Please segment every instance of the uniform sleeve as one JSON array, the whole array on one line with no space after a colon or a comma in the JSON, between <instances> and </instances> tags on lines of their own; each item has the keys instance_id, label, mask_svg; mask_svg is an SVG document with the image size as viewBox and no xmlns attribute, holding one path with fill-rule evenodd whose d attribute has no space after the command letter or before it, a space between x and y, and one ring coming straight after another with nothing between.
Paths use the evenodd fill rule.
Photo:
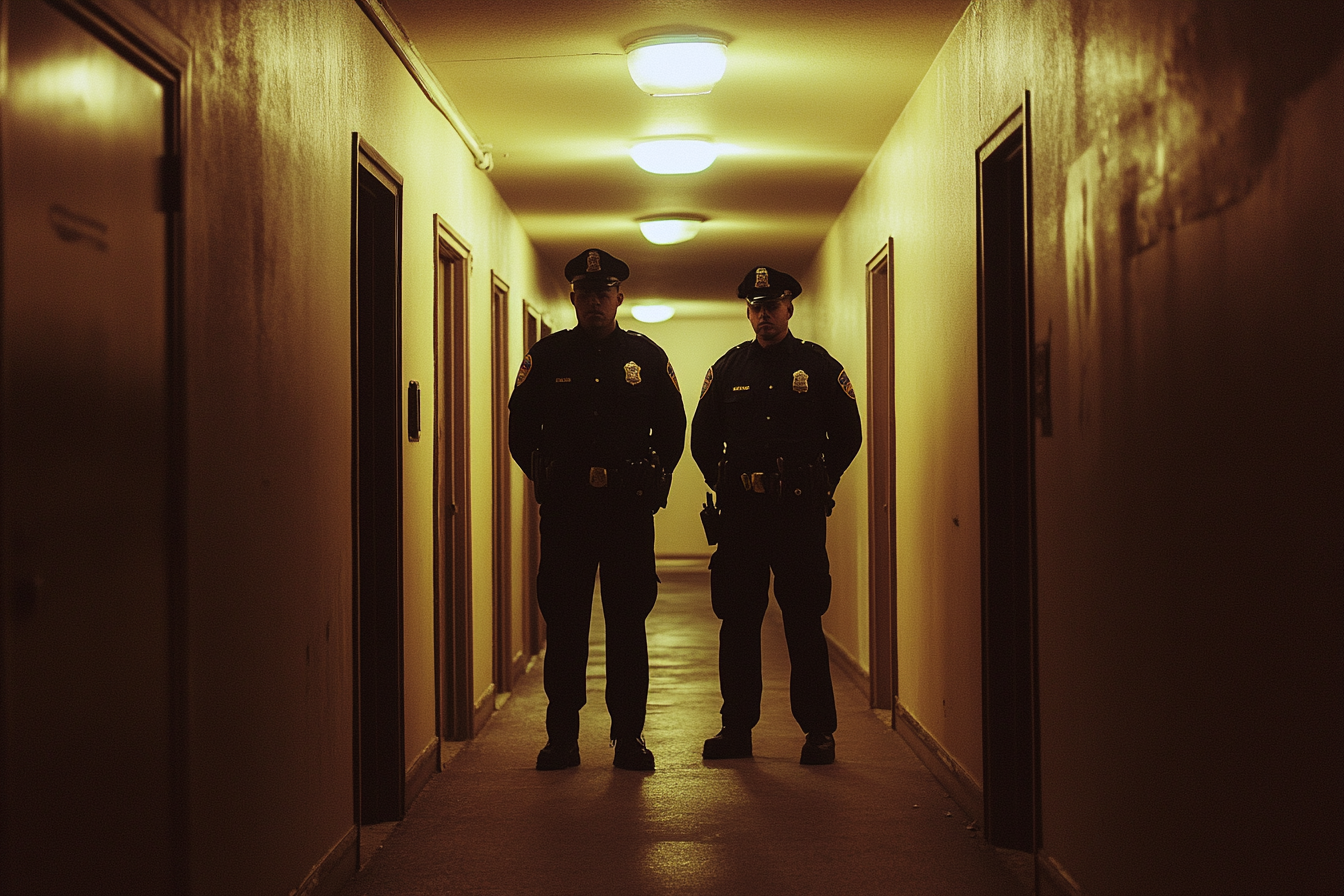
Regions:
<instances>
[{"instance_id":1,"label":"uniform sleeve","mask_svg":"<svg viewBox=\"0 0 1344 896\"><path fill-rule=\"evenodd\" d=\"M661 362L665 367L665 373L655 378L658 385L651 442L653 449L657 452L665 471L670 475L684 453L687 425L684 405L672 366L666 355L662 353Z\"/></svg>"},{"instance_id":2,"label":"uniform sleeve","mask_svg":"<svg viewBox=\"0 0 1344 896\"><path fill-rule=\"evenodd\" d=\"M714 366L707 371L693 420L690 440L692 456L707 483L712 487L718 479L718 465L723 456L724 446L724 434L723 417L717 389L714 382Z\"/></svg>"},{"instance_id":3,"label":"uniform sleeve","mask_svg":"<svg viewBox=\"0 0 1344 896\"><path fill-rule=\"evenodd\" d=\"M861 418L854 389L844 369L836 362L833 382L828 392L829 397L826 422L828 439L826 452L826 463L827 471L833 483L837 483L857 455L862 442L861 427Z\"/></svg>"},{"instance_id":4,"label":"uniform sleeve","mask_svg":"<svg viewBox=\"0 0 1344 896\"><path fill-rule=\"evenodd\" d=\"M530 478L532 453L541 446L542 424L541 407L542 403L541 386L545 379L533 375L534 363L534 354L530 353L524 358L517 375L513 391L508 406L508 438L510 453L516 463Z\"/></svg>"}]
</instances>

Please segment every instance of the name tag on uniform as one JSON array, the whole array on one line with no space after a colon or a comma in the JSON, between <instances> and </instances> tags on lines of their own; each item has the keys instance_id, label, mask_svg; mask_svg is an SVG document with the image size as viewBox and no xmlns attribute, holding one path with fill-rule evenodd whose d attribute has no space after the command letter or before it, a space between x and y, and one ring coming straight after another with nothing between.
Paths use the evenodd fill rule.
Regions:
<instances>
[{"instance_id":1,"label":"name tag on uniform","mask_svg":"<svg viewBox=\"0 0 1344 896\"><path fill-rule=\"evenodd\" d=\"M571 377L557 377L555 380L556 383L566 383L571 382Z\"/></svg>"},{"instance_id":2,"label":"name tag on uniform","mask_svg":"<svg viewBox=\"0 0 1344 896\"><path fill-rule=\"evenodd\" d=\"M732 387L732 392L747 391L750 389L750 385L741 385Z\"/></svg>"}]
</instances>

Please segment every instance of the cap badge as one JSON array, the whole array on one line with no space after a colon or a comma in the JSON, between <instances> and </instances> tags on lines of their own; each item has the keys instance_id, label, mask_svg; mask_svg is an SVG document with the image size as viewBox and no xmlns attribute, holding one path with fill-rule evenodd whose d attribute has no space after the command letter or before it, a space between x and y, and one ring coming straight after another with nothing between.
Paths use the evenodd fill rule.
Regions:
<instances>
[{"instance_id":1,"label":"cap badge","mask_svg":"<svg viewBox=\"0 0 1344 896\"><path fill-rule=\"evenodd\" d=\"M600 253L596 250L592 250L587 254L586 269L586 273L600 273L602 269Z\"/></svg>"},{"instance_id":2,"label":"cap badge","mask_svg":"<svg viewBox=\"0 0 1344 896\"><path fill-rule=\"evenodd\" d=\"M792 386L794 392L802 394L808 392L808 374L801 369L794 372Z\"/></svg>"},{"instance_id":3,"label":"cap badge","mask_svg":"<svg viewBox=\"0 0 1344 896\"><path fill-rule=\"evenodd\" d=\"M631 361L624 365L625 377L626 382L632 385L637 385L641 383L641 369L637 362Z\"/></svg>"},{"instance_id":4,"label":"cap badge","mask_svg":"<svg viewBox=\"0 0 1344 896\"><path fill-rule=\"evenodd\" d=\"M760 267L756 269L755 284L755 288L767 288L770 286L769 282L768 269L764 267Z\"/></svg>"}]
</instances>

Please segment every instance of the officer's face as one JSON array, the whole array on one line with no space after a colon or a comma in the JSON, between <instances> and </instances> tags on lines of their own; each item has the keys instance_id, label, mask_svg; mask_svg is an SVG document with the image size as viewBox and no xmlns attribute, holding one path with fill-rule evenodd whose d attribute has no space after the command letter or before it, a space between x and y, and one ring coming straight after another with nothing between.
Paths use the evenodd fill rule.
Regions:
<instances>
[{"instance_id":1,"label":"officer's face","mask_svg":"<svg viewBox=\"0 0 1344 896\"><path fill-rule=\"evenodd\" d=\"M793 305L790 300L768 299L755 305L747 304L747 316L752 325L760 344L768 346L782 341L788 332L788 323L793 313Z\"/></svg>"},{"instance_id":2,"label":"officer's face","mask_svg":"<svg viewBox=\"0 0 1344 896\"><path fill-rule=\"evenodd\" d=\"M575 309L579 328L592 335L602 336L610 334L614 330L616 311L623 301L623 296L617 285L594 284L581 281L574 284L571 294L571 302Z\"/></svg>"}]
</instances>

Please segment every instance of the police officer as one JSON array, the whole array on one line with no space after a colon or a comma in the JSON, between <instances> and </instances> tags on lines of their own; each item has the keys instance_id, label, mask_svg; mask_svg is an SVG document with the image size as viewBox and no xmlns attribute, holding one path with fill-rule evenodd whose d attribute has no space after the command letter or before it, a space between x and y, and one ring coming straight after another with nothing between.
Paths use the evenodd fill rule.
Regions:
<instances>
[{"instance_id":1,"label":"police officer","mask_svg":"<svg viewBox=\"0 0 1344 896\"><path fill-rule=\"evenodd\" d=\"M712 606L721 623L719 658L723 729L703 744L704 759L746 758L752 756L752 729L759 720L762 689L760 633L769 598L770 572L774 573L775 598L781 609L791 664L791 711L806 736L799 761L804 765L833 763L837 719L822 617L830 602L831 583L825 530L835 486L861 447L861 425L854 390L842 366L819 345L799 340L788 331L794 302L803 290L794 277L763 265L749 270L737 290L757 337L731 349L707 371L692 426L692 457L718 496L717 548L710 562Z\"/></svg>"},{"instance_id":2,"label":"police officer","mask_svg":"<svg viewBox=\"0 0 1344 896\"><path fill-rule=\"evenodd\" d=\"M686 418L674 371L664 351L647 337L616 325L616 310L624 299L620 284L630 275L627 264L595 247L582 252L565 266L578 325L539 340L522 362L509 405L510 454L534 482L541 509L541 553L537 584L538 603L548 630L543 684L549 701L546 720L548 741L537 757L537 770L556 770L579 765L579 710L585 704L589 630L595 577L600 566L602 606L606 625L606 696L616 768L653 770L654 758L642 739L649 681L645 620L654 605L657 591L653 515L665 504L672 472L684 449Z\"/></svg>"}]
</instances>

